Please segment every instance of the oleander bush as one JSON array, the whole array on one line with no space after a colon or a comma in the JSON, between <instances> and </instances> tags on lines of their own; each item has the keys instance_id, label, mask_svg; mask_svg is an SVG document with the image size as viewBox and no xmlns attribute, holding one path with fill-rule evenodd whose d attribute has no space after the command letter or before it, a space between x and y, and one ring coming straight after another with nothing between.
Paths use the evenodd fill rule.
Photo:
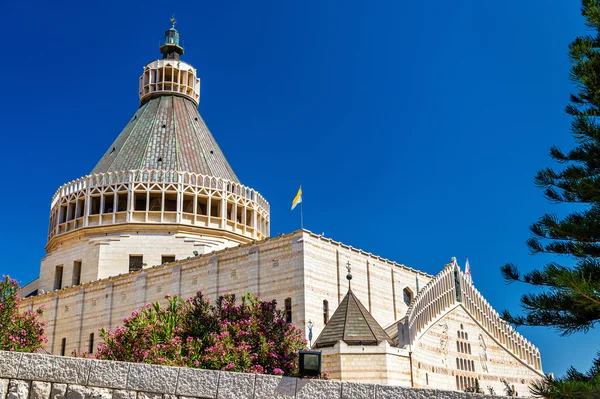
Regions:
<instances>
[{"instance_id":1,"label":"oleander bush","mask_svg":"<svg viewBox=\"0 0 600 399\"><path fill-rule=\"evenodd\" d=\"M264 301L249 294L241 298L239 304L234 295L220 296L213 305L199 292L196 296L185 300L179 297L165 297L168 301L165 307L156 301L126 318L123 326L110 330L102 329L100 334L104 342L98 346L95 357L101 359L147 363L277 375L298 375L298 351L307 347L301 331L286 321L283 312L277 308L276 300Z\"/></svg>"},{"instance_id":2,"label":"oleander bush","mask_svg":"<svg viewBox=\"0 0 600 399\"><path fill-rule=\"evenodd\" d=\"M39 319L44 309L38 308L34 311L28 310L22 313L19 309L21 299L18 294L19 287L16 281L5 275L0 282L0 350L23 352L33 352L43 347L47 340L44 334L45 323Z\"/></svg>"}]
</instances>

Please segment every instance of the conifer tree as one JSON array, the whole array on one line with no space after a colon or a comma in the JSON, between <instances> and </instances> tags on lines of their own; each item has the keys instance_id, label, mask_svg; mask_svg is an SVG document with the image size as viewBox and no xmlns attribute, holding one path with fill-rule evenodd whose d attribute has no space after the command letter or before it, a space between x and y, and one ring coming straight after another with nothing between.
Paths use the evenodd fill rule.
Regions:
<instances>
[{"instance_id":1,"label":"conifer tree","mask_svg":"<svg viewBox=\"0 0 600 399\"><path fill-rule=\"evenodd\" d=\"M569 45L569 55L572 65L570 75L575 85L575 94L571 94L566 110L567 114L572 116L571 131L575 141L574 149L565 152L554 146L550 151L551 158L564 166L557 169L547 168L539 171L535 177L535 184L543 189L545 197L552 202L573 204L575 210L563 217L547 213L530 227L533 236L526 242L532 253L544 253L562 255L561 259L545 265L542 269L521 274L514 264L506 264L501 270L506 282L520 281L542 289L540 293L528 293L522 296L521 301L524 315L514 315L504 310L502 318L515 325L555 327L562 335L588 331L600 321L600 6L600 0L583 0L581 11L589 31L588 35L578 37Z\"/></svg>"}]
</instances>

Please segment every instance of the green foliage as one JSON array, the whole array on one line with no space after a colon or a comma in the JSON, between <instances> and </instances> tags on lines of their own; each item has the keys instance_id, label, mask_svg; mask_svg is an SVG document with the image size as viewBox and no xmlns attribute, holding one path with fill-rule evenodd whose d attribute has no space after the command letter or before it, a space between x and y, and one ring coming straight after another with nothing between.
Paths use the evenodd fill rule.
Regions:
<instances>
[{"instance_id":1,"label":"green foliage","mask_svg":"<svg viewBox=\"0 0 600 399\"><path fill-rule=\"evenodd\" d=\"M514 265L508 264L502 267L502 274L507 282L520 281L542 289L540 293L529 293L522 296L521 303L525 315L514 315L507 311L503 311L502 318L515 325L544 326L555 328L563 335L590 331L600 320L600 122L600 0L582 0L581 10L590 34L576 38L569 46L569 55L572 65L570 76L575 85L576 93L571 95L565 112L572 117L571 131L575 141L575 147L566 153L554 145L550 150L550 157L563 166L559 169L546 168L539 171L535 178L535 184L543 189L545 197L552 202L574 204L576 210L562 217L552 214L544 215L530 227L532 236L526 243L533 254L542 253L561 255L571 260L569 265L551 262L540 270L534 270L522 275ZM550 399L583 398L600 398L600 384L599 380L600 354L587 374L580 373L571 367L565 377L556 379L549 376L529 387L533 395ZM509 385L505 382L506 394L510 396Z\"/></svg>"},{"instance_id":2,"label":"green foliage","mask_svg":"<svg viewBox=\"0 0 600 399\"><path fill-rule=\"evenodd\" d=\"M45 322L40 321L39 318L42 314L42 308L31 311L20 312L19 307L21 300L18 294L19 287L16 281L7 276L3 276L2 280L0 280L0 350L23 352L32 352L43 347L43 344L47 342L44 332Z\"/></svg>"},{"instance_id":3,"label":"green foliage","mask_svg":"<svg viewBox=\"0 0 600 399\"><path fill-rule=\"evenodd\" d=\"M572 367L568 369L566 376L562 378L554 379L551 375L547 375L544 379L534 384L530 387L530 391L534 396L549 399L589 399L600 398L600 351L593 362L593 365L587 373L581 373Z\"/></svg>"},{"instance_id":4,"label":"green foliage","mask_svg":"<svg viewBox=\"0 0 600 399\"><path fill-rule=\"evenodd\" d=\"M253 297L249 294L241 298L241 303L237 303L234 295L220 296L213 306L199 293L186 301L178 297L168 297L166 308L157 303L149 305L124 320L124 325L113 330L102 329L101 334L104 342L99 345L96 357L100 359L126 361L233 371L285 375L296 375L298 371L298 351L307 347L300 331L285 320L284 313L276 308L276 301L263 301Z\"/></svg>"},{"instance_id":5,"label":"green foliage","mask_svg":"<svg viewBox=\"0 0 600 399\"><path fill-rule=\"evenodd\" d=\"M543 268L522 275L514 265L508 264L502 267L502 274L507 282L520 281L542 289L540 293L529 293L520 298L525 315L514 315L504 310L502 317L514 325L543 326L553 327L565 336L578 331L587 332L600 320L600 125L598 119L600 115L600 0L583 0L582 13L591 32L588 36L579 37L570 44L569 55L572 63L571 78L575 84L576 92L570 96L570 103L566 108L566 113L572 116L571 129L576 145L566 153L556 147L551 147L550 156L564 167L559 170L548 168L540 170L535 177L535 184L544 189L544 196L554 203L568 203L577 204L577 210L561 218L552 214L546 214L530 227L533 236L526 242L531 252L563 255L573 260L569 266L552 261Z\"/></svg>"}]
</instances>

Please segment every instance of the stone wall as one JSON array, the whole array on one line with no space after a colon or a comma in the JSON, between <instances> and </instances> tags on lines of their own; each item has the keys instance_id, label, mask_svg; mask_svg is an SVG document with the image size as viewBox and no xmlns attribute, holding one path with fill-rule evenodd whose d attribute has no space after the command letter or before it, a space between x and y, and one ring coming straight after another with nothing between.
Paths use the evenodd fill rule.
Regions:
<instances>
[{"instance_id":1,"label":"stone wall","mask_svg":"<svg viewBox=\"0 0 600 399\"><path fill-rule=\"evenodd\" d=\"M94 261L79 253L73 253L69 261L54 262L64 265L63 278L65 285L72 284L73 259L82 259L82 284L24 299L22 307L30 310L44 305L43 319L48 322L46 333L49 339L46 350L53 354L61 354L63 338L65 342L65 355L74 349L85 351L95 348L99 341L98 329L118 327L135 310L151 302L164 300L165 295L179 295L188 298L200 290L212 300L219 296L230 292L239 296L249 293L267 300L275 299L282 309L286 298L291 298L293 324L308 335L307 320L313 321L313 343L324 327L323 301L328 301L330 317L347 291L346 262L352 263L353 291L370 310L379 323L385 326L405 316L407 307L403 299L403 289L407 288L416 293L416 274L421 285L426 285L431 276L358 249L306 231L297 231L289 234L197 256L160 266L147 267L140 271L89 282L91 270L95 270ZM40 287L53 283L54 275L42 274L39 279ZM101 246L104 251L113 246L121 245L120 241L111 241L110 246ZM99 246L89 245L76 247L97 250ZM42 262L50 262L50 256ZM130 236L127 240L138 239Z\"/></svg>"},{"instance_id":2,"label":"stone wall","mask_svg":"<svg viewBox=\"0 0 600 399\"><path fill-rule=\"evenodd\" d=\"M0 351L0 399L185 399L202 398L225 399L387 399L398 398L447 399L488 398L493 399L498 397L446 391L407 388L380 385L293 378L196 369L64 357L35 354L25 354Z\"/></svg>"},{"instance_id":3,"label":"stone wall","mask_svg":"<svg viewBox=\"0 0 600 399\"><path fill-rule=\"evenodd\" d=\"M415 388L431 386L442 389L461 389L465 386L473 386L473 381L477 379L482 390L487 391L487 387L492 387L497 392L502 392L504 387L502 380L506 380L521 396L527 393L529 384L544 377L543 373L533 368L501 345L464 309L462 304L458 304L438 319L419 335L412 346L413 380Z\"/></svg>"}]
</instances>

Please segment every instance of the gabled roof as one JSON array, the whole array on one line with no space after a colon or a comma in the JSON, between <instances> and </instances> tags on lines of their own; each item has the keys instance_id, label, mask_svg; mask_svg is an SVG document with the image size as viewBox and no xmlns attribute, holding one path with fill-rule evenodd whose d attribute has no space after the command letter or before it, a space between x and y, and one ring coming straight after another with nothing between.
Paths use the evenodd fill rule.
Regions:
<instances>
[{"instance_id":1,"label":"gabled roof","mask_svg":"<svg viewBox=\"0 0 600 399\"><path fill-rule=\"evenodd\" d=\"M384 330L356 297L350 289L323 330L315 342L313 348L329 347L334 345L340 340L349 345L377 345L383 341L393 344L392 340Z\"/></svg>"},{"instance_id":2,"label":"gabled roof","mask_svg":"<svg viewBox=\"0 0 600 399\"><path fill-rule=\"evenodd\" d=\"M99 173L141 169L146 170L163 170L186 171L230 180L239 183L239 181L200 115L195 104L187 98L171 95L162 95L149 100L142 105L121 133L108 149L91 173Z\"/></svg>"}]
</instances>

